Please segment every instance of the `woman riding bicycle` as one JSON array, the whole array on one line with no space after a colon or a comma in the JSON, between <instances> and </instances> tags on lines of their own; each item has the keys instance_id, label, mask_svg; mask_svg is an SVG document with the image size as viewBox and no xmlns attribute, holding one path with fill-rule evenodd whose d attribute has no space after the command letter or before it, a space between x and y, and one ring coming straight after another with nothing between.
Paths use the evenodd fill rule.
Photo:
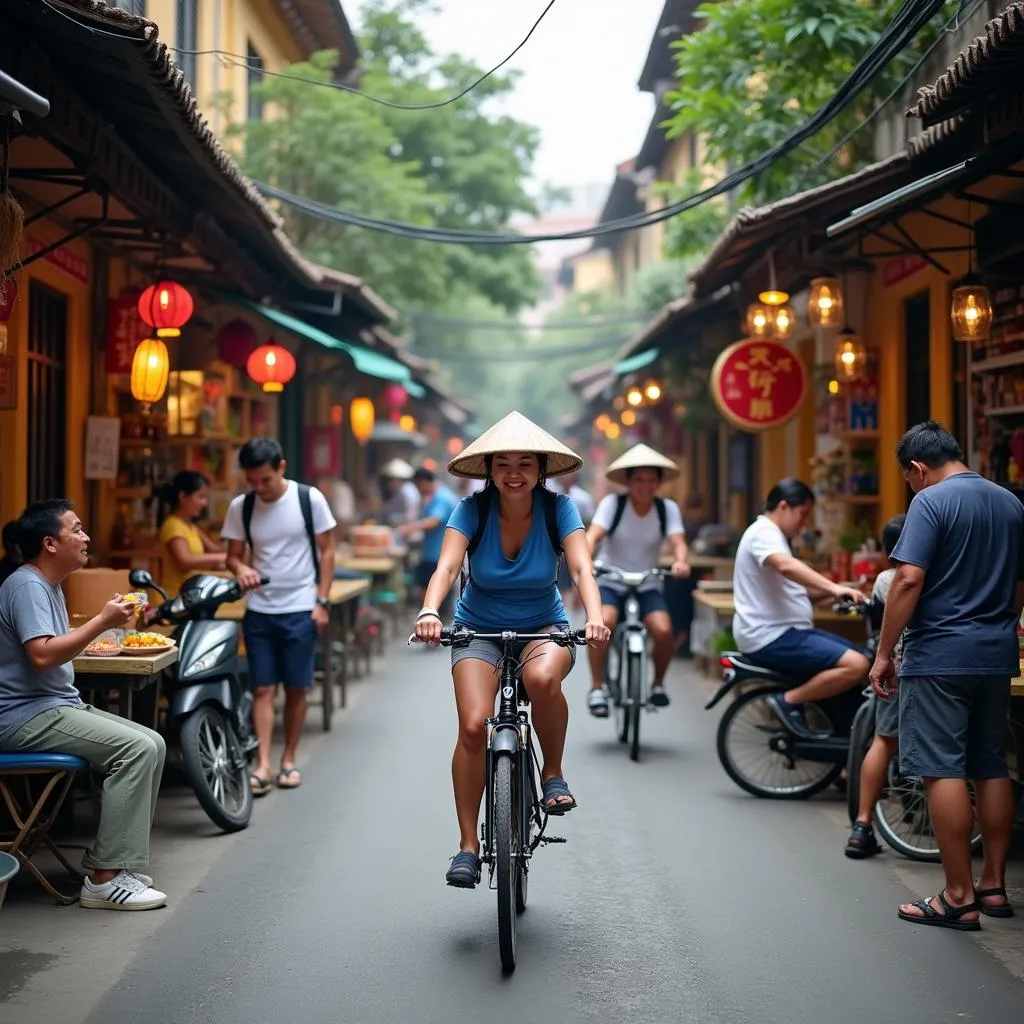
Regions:
<instances>
[{"instance_id":1,"label":"woman riding bicycle","mask_svg":"<svg viewBox=\"0 0 1024 1024\"><path fill-rule=\"evenodd\" d=\"M454 476L487 480L483 492L462 499L448 522L436 571L429 581L415 631L420 641L439 643L442 624L437 609L458 578L471 541L479 536L479 543L471 557L469 578L455 611L454 625L482 632L550 632L570 625L557 588L558 542L586 610L586 640L592 645L606 643L610 634L601 617L601 602L579 513L568 496L551 494L544 480L580 469L582 459L520 413L513 411L470 445L447 466ZM474 888L480 871L478 818L485 782L485 719L493 715L499 680L500 645L476 639L467 646L452 648L452 665L460 731L451 766L460 831L460 847L445 878L450 886ZM577 805L562 775L562 760L569 710L560 685L575 661L575 649L550 643L530 643L519 652L525 686L533 706L533 722L544 757L542 774L544 803L549 814L565 814ZM480 508L486 517L482 534L477 534Z\"/></svg>"}]
</instances>

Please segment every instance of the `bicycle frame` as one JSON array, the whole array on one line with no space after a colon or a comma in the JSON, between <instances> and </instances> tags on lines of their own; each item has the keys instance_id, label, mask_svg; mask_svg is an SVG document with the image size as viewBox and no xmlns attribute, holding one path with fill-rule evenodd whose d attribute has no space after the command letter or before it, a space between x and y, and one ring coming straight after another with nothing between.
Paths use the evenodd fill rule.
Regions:
<instances>
[{"instance_id":1,"label":"bicycle frame","mask_svg":"<svg viewBox=\"0 0 1024 1024\"><path fill-rule=\"evenodd\" d=\"M596 566L598 578L607 576L625 584L628 588L622 620L616 625L611 641L618 657L618 675L616 681L617 705L628 704L628 695L622 693L622 669L628 662L629 654L640 656L642 686L641 691L641 706L647 706L648 667L649 649L647 628L640 615L639 588L648 578L669 575L662 570L655 569L644 572L629 573L615 567Z\"/></svg>"}]
</instances>

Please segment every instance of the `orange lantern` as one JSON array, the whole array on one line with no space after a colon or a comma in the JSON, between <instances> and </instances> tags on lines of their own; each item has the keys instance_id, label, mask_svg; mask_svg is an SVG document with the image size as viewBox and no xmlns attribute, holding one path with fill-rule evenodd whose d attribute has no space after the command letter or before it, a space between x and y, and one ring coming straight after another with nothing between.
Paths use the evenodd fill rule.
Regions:
<instances>
[{"instance_id":1,"label":"orange lantern","mask_svg":"<svg viewBox=\"0 0 1024 1024\"><path fill-rule=\"evenodd\" d=\"M166 391L169 375L169 355L164 341L157 339L145 339L138 346L133 357L130 381L131 393L136 400L142 403L147 410L151 404L160 400Z\"/></svg>"},{"instance_id":2,"label":"orange lantern","mask_svg":"<svg viewBox=\"0 0 1024 1024\"><path fill-rule=\"evenodd\" d=\"M343 406L339 404L335 404L330 407L330 421L332 425L340 425L343 421Z\"/></svg>"},{"instance_id":3,"label":"orange lantern","mask_svg":"<svg viewBox=\"0 0 1024 1024\"><path fill-rule=\"evenodd\" d=\"M352 400L350 407L350 422L353 435L359 443L364 444L369 440L373 432L375 420L375 412L373 402L367 397L357 397Z\"/></svg>"},{"instance_id":4,"label":"orange lantern","mask_svg":"<svg viewBox=\"0 0 1024 1024\"><path fill-rule=\"evenodd\" d=\"M279 393L295 375L297 367L294 357L287 349L272 340L252 351L246 363L247 372L252 380L261 385L264 392Z\"/></svg>"},{"instance_id":5,"label":"orange lantern","mask_svg":"<svg viewBox=\"0 0 1024 1024\"><path fill-rule=\"evenodd\" d=\"M408 414L403 414L399 420L400 429L406 432L413 432L416 428L416 422L414 417Z\"/></svg>"},{"instance_id":6,"label":"orange lantern","mask_svg":"<svg viewBox=\"0 0 1024 1024\"><path fill-rule=\"evenodd\" d=\"M192 297L186 288L176 282L169 280L160 280L144 290L138 301L138 312L143 321L149 326L155 329L158 338L171 338L180 336L182 327L192 316L194 309Z\"/></svg>"},{"instance_id":7,"label":"orange lantern","mask_svg":"<svg viewBox=\"0 0 1024 1024\"><path fill-rule=\"evenodd\" d=\"M458 455L463 450L464 445L461 439L453 436L448 439L446 449L449 454L453 456Z\"/></svg>"}]
</instances>

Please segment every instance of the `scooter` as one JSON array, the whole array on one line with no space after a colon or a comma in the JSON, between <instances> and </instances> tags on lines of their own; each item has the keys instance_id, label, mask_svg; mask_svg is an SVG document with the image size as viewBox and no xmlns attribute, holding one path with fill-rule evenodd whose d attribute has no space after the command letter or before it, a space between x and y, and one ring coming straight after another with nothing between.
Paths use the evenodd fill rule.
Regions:
<instances>
[{"instance_id":1,"label":"scooter","mask_svg":"<svg viewBox=\"0 0 1024 1024\"><path fill-rule=\"evenodd\" d=\"M239 647L240 623L213 618L218 607L241 599L243 591L236 581L205 573L188 578L172 599L145 570L135 569L129 574L132 587L156 591L165 599L155 610L150 620L173 626L180 658L166 684L169 698L168 731L177 735L183 767L200 805L212 821L227 833L246 828L252 813L253 797L249 780L249 764L259 744L251 728L252 695L242 686Z\"/></svg>"}]
</instances>

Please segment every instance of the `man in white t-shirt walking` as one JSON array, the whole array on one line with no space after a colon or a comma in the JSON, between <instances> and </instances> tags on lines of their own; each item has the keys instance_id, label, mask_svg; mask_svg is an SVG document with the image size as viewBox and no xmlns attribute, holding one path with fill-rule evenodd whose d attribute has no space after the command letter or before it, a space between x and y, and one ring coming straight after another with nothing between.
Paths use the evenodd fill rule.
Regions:
<instances>
[{"instance_id":1,"label":"man in white t-shirt walking","mask_svg":"<svg viewBox=\"0 0 1024 1024\"><path fill-rule=\"evenodd\" d=\"M867 678L869 663L864 653L852 643L832 633L813 628L812 600L866 600L860 591L834 583L793 555L789 543L807 524L815 499L809 486L796 478L786 478L775 485L767 496L765 511L746 529L738 545L733 576L734 602L733 636L738 648L749 660L801 683L788 691L768 698L776 713L792 731L807 738L815 736L806 721L802 704L839 694Z\"/></svg>"},{"instance_id":2,"label":"man in white t-shirt walking","mask_svg":"<svg viewBox=\"0 0 1024 1024\"><path fill-rule=\"evenodd\" d=\"M637 444L608 467L606 477L611 482L627 488L627 494L611 494L602 499L595 512L587 535L592 555L601 543L601 561L628 572L643 572L657 567L662 546L668 539L673 553L672 575L678 577L689 576L688 553L679 506L675 501L656 497L661 484L678 476L678 468L670 459L644 444ZM661 580L654 578L645 582L637 592L641 615L654 644L654 679L650 699L652 705L664 707L670 703L664 687L664 678L674 653L674 634ZM608 645L588 648L592 677L592 688L588 697L588 708L593 716L603 718L608 716L608 703L603 684ZM602 578L600 588L605 626L613 630L623 614L628 588L620 582Z\"/></svg>"},{"instance_id":3,"label":"man in white t-shirt walking","mask_svg":"<svg viewBox=\"0 0 1024 1024\"><path fill-rule=\"evenodd\" d=\"M296 788L303 781L296 765L296 753L306 715L308 692L314 677L317 637L327 626L335 557L333 532L337 524L321 491L286 479L287 467L280 444L272 438L253 438L242 447L238 459L251 492L232 500L221 535L228 543L227 567L249 594L243 627L254 697L253 722L259 742L258 761L249 779L255 795L265 795L271 787L270 755L274 722L274 699L279 683L285 686L284 747L276 782L280 789ZM249 562L242 560L248 545ZM261 576L270 582L260 587Z\"/></svg>"}]
</instances>

